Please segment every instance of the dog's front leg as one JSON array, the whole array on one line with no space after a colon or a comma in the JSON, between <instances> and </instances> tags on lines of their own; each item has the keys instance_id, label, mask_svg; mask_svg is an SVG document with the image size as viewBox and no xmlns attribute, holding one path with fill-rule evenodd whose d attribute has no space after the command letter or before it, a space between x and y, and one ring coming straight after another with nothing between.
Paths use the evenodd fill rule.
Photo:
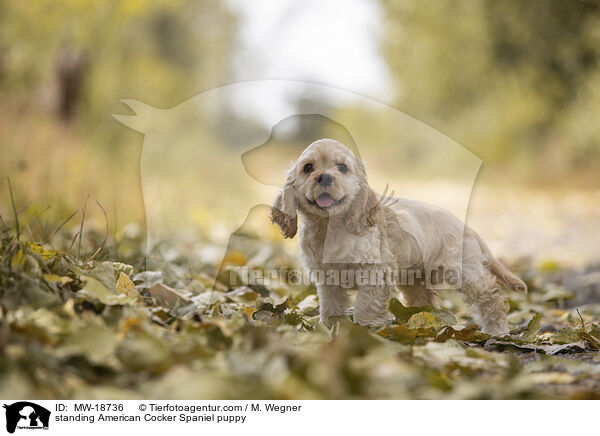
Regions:
<instances>
[{"instance_id":1,"label":"dog's front leg","mask_svg":"<svg viewBox=\"0 0 600 436\"><path fill-rule=\"evenodd\" d=\"M376 326L385 324L389 320L394 318L388 310L388 300L391 294L392 287L384 285L381 286L371 286L359 287L354 310L354 322L360 325L369 325Z\"/></svg>"},{"instance_id":2,"label":"dog's front leg","mask_svg":"<svg viewBox=\"0 0 600 436\"><path fill-rule=\"evenodd\" d=\"M320 309L320 319L323 324L329 325L329 317L344 316L347 308L349 307L349 299L346 290L339 286L335 286L320 284L316 286L319 299Z\"/></svg>"}]
</instances>

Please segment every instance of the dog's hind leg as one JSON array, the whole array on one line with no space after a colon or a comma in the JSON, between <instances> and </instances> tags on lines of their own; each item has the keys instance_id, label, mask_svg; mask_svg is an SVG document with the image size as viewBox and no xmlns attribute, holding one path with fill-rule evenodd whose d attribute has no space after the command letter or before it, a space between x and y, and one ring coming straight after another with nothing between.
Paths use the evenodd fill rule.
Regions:
<instances>
[{"instance_id":1,"label":"dog's hind leg","mask_svg":"<svg viewBox=\"0 0 600 436\"><path fill-rule=\"evenodd\" d=\"M472 306L474 319L477 324L481 327L483 332L496 336L507 334L509 330L508 328L507 315L509 308L507 301L507 297L498 284L495 276L486 269L483 275L475 280L471 278L467 280L463 280L461 291L466 296L466 302Z\"/></svg>"}]
</instances>

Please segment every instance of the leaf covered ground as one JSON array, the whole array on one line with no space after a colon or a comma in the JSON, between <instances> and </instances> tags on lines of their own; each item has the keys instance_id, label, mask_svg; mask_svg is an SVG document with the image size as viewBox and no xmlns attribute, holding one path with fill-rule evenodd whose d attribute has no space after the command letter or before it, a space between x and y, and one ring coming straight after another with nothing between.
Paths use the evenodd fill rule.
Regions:
<instances>
[{"instance_id":1,"label":"leaf covered ground","mask_svg":"<svg viewBox=\"0 0 600 436\"><path fill-rule=\"evenodd\" d=\"M318 302L314 288L290 286L230 286L222 276L213 289L213 279L219 266L206 258L209 244L163 244L156 248L158 262L147 272L140 247L143 241L139 235L125 235L102 244L103 249L82 256L73 235L57 236L72 241L61 250L16 238L14 231L3 229L0 251L0 396L4 398L64 398L332 399L513 399L600 398L600 265L582 270L564 269L551 262L535 266L523 261L516 268L531 288L528 296L510 294L510 336L491 337L479 331L456 292L444 293L444 309L405 307L395 298L389 304L395 320L383 328L365 328L352 324L349 317L328 328L318 323ZM229 253L228 262L260 269L297 267L296 262L277 245L249 238L241 250Z\"/></svg>"}]
</instances>

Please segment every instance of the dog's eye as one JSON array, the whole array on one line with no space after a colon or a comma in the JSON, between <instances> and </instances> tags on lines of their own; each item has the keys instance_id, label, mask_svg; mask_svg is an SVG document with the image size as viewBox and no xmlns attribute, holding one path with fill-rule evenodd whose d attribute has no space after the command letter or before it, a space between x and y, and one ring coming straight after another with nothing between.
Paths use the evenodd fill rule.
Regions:
<instances>
[{"instance_id":1,"label":"dog's eye","mask_svg":"<svg viewBox=\"0 0 600 436\"><path fill-rule=\"evenodd\" d=\"M337 165L337 169L342 173L346 173L347 171L348 170L346 165L342 163L341 163Z\"/></svg>"},{"instance_id":2,"label":"dog's eye","mask_svg":"<svg viewBox=\"0 0 600 436\"><path fill-rule=\"evenodd\" d=\"M309 163L305 165L303 169L304 173L308 174L312 172L314 169L313 164Z\"/></svg>"}]
</instances>

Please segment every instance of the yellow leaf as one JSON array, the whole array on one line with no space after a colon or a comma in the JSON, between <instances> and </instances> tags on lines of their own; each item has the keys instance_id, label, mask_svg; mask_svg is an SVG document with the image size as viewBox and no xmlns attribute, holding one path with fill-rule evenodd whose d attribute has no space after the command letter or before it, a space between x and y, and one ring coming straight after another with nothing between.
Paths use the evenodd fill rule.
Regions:
<instances>
[{"instance_id":1,"label":"yellow leaf","mask_svg":"<svg viewBox=\"0 0 600 436\"><path fill-rule=\"evenodd\" d=\"M532 382L536 384L569 384L575 381L575 377L571 374L563 372L545 372L540 373L528 374L528 379Z\"/></svg>"},{"instance_id":2,"label":"yellow leaf","mask_svg":"<svg viewBox=\"0 0 600 436\"><path fill-rule=\"evenodd\" d=\"M127 335L130 329L136 326L138 326L142 324L142 319L138 317L128 317L123 320L120 325L119 328L118 336L122 339L124 339Z\"/></svg>"},{"instance_id":3,"label":"yellow leaf","mask_svg":"<svg viewBox=\"0 0 600 436\"><path fill-rule=\"evenodd\" d=\"M241 310L241 312L245 314L249 317L253 317L252 316L256 309L252 307L242 307Z\"/></svg>"},{"instance_id":4,"label":"yellow leaf","mask_svg":"<svg viewBox=\"0 0 600 436\"><path fill-rule=\"evenodd\" d=\"M232 250L231 252L227 253L222 263L224 265L233 265L242 266L246 265L247 261L247 259L243 253L241 251L237 250Z\"/></svg>"},{"instance_id":5,"label":"yellow leaf","mask_svg":"<svg viewBox=\"0 0 600 436\"><path fill-rule=\"evenodd\" d=\"M434 314L427 312L420 312L411 316L408 322L408 327L411 329L417 329L432 328L441 327L445 324L439 320Z\"/></svg>"},{"instance_id":6,"label":"yellow leaf","mask_svg":"<svg viewBox=\"0 0 600 436\"><path fill-rule=\"evenodd\" d=\"M54 274L43 274L43 276L48 282L55 283L59 283L63 285L72 281L71 277L65 276L61 276Z\"/></svg>"},{"instance_id":7,"label":"yellow leaf","mask_svg":"<svg viewBox=\"0 0 600 436\"><path fill-rule=\"evenodd\" d=\"M14 269L19 269L23 268L25 261L25 257L22 249L19 249L15 256L12 258L11 267Z\"/></svg>"},{"instance_id":8,"label":"yellow leaf","mask_svg":"<svg viewBox=\"0 0 600 436\"><path fill-rule=\"evenodd\" d=\"M138 297L139 295L136 288L134 283L131 280L125 273L121 272L117 281L116 287L117 291L121 294L125 294L132 297Z\"/></svg>"},{"instance_id":9,"label":"yellow leaf","mask_svg":"<svg viewBox=\"0 0 600 436\"><path fill-rule=\"evenodd\" d=\"M36 243L29 243L28 245L31 251L32 251L39 255L45 260L49 260L60 255L60 252L56 250L48 250L42 247L40 244Z\"/></svg>"}]
</instances>

